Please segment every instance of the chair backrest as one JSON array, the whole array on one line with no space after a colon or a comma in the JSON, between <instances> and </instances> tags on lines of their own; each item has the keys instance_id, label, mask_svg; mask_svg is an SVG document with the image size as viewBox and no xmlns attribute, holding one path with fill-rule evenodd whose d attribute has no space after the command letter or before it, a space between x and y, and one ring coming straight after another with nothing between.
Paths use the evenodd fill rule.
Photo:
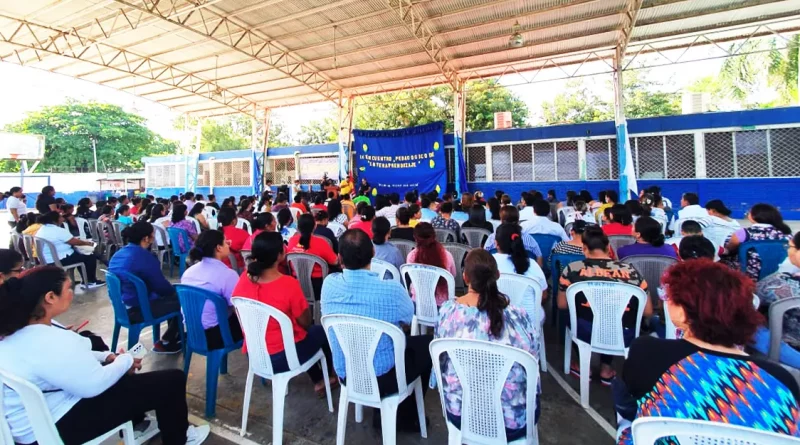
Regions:
<instances>
[{"instance_id":1,"label":"chair backrest","mask_svg":"<svg viewBox=\"0 0 800 445\"><path fill-rule=\"evenodd\" d=\"M540 284L532 278L517 274L509 273L501 273L497 282L498 290L508 297L511 305L522 308L526 311L530 319L536 322L534 326L539 327L538 310L542 305L543 290Z\"/></svg>"},{"instance_id":2,"label":"chair backrest","mask_svg":"<svg viewBox=\"0 0 800 445\"><path fill-rule=\"evenodd\" d=\"M800 440L791 436L718 422L698 420L660 417L640 417L633 422L631 431L633 442L637 445L652 445L659 443L659 439L673 437L682 445L798 445Z\"/></svg>"},{"instance_id":3,"label":"chair backrest","mask_svg":"<svg viewBox=\"0 0 800 445\"><path fill-rule=\"evenodd\" d=\"M339 238L347 229L341 224L337 222L331 221L329 221L327 227L333 232L335 237Z\"/></svg>"},{"instance_id":4,"label":"chair backrest","mask_svg":"<svg viewBox=\"0 0 800 445\"><path fill-rule=\"evenodd\" d=\"M231 252L228 256L229 261L231 265L231 269L237 272L237 273L241 273L240 266L242 265L239 265L235 255Z\"/></svg>"},{"instance_id":5,"label":"chair backrest","mask_svg":"<svg viewBox=\"0 0 800 445\"><path fill-rule=\"evenodd\" d=\"M82 239L87 239L87 228L90 231L89 236L91 235L91 231L89 227L89 223L86 219L78 217L75 217L75 220L78 227L79 233L79 237Z\"/></svg>"},{"instance_id":6,"label":"chair backrest","mask_svg":"<svg viewBox=\"0 0 800 445\"><path fill-rule=\"evenodd\" d=\"M491 219L493 220L487 220L493 225L494 229L494 232L496 232L497 228L501 225L501 221Z\"/></svg>"},{"instance_id":7,"label":"chair backrest","mask_svg":"<svg viewBox=\"0 0 800 445\"><path fill-rule=\"evenodd\" d=\"M203 210L203 213L206 218L216 218L217 216L217 210L213 207L206 205Z\"/></svg>"},{"instance_id":8,"label":"chair backrest","mask_svg":"<svg viewBox=\"0 0 800 445\"><path fill-rule=\"evenodd\" d=\"M26 263L33 258L26 250L22 235L14 230L13 229L10 233L12 248L23 257L23 262Z\"/></svg>"},{"instance_id":9,"label":"chair backrest","mask_svg":"<svg viewBox=\"0 0 800 445\"><path fill-rule=\"evenodd\" d=\"M208 347L205 332L202 323L202 316L206 301L211 301L214 306L225 350L236 345L232 339L228 322L228 305L223 297L213 292L198 287L180 284L176 284L175 287L180 303L186 328L186 337L188 346L193 352L208 353Z\"/></svg>"},{"instance_id":10,"label":"chair backrest","mask_svg":"<svg viewBox=\"0 0 800 445\"><path fill-rule=\"evenodd\" d=\"M270 319L274 319L280 326L286 358L290 371L300 367L295 344L292 323L288 316L281 311L262 302L242 297L233 297L232 302L235 308L245 339L250 339L248 346L248 358L251 371L260 376L269 377L275 375L271 359L264 340Z\"/></svg>"},{"instance_id":11,"label":"chair backrest","mask_svg":"<svg viewBox=\"0 0 800 445\"><path fill-rule=\"evenodd\" d=\"M190 245L190 241L188 233L186 230L174 227L167 227L166 231L172 246L172 251L173 255L178 256L188 254L188 250L185 252L181 252L180 247L180 239L183 239L183 245L187 247Z\"/></svg>"},{"instance_id":12,"label":"chair backrest","mask_svg":"<svg viewBox=\"0 0 800 445\"><path fill-rule=\"evenodd\" d=\"M318 208L312 208L311 210L310 208L310 213L314 216L316 217L317 213L318 213L322 210Z\"/></svg>"},{"instance_id":13,"label":"chair backrest","mask_svg":"<svg viewBox=\"0 0 800 445\"><path fill-rule=\"evenodd\" d=\"M6 415L4 407L5 387L10 388L20 399L34 434L37 443L44 445L62 445L63 443L57 430L49 408L42 392L37 386L4 370L0 369L0 439L0 443L11 445L15 444L6 420Z\"/></svg>"},{"instance_id":14,"label":"chair backrest","mask_svg":"<svg viewBox=\"0 0 800 445\"><path fill-rule=\"evenodd\" d=\"M98 226L99 221L96 219L87 219L89 229L91 238L97 243L101 243L103 240L101 236L100 237L100 232Z\"/></svg>"},{"instance_id":15,"label":"chair backrest","mask_svg":"<svg viewBox=\"0 0 800 445\"><path fill-rule=\"evenodd\" d=\"M315 300L315 296L311 277L315 264L321 268L323 278L327 276L329 271L328 264L321 258L315 255L303 253L291 253L286 256L286 261L289 264L300 284L307 301L313 304Z\"/></svg>"},{"instance_id":16,"label":"chair backrest","mask_svg":"<svg viewBox=\"0 0 800 445\"><path fill-rule=\"evenodd\" d=\"M447 229L441 228L435 228L435 232L436 238L440 243L449 242L458 242L461 241L457 239L457 235L455 231Z\"/></svg>"},{"instance_id":17,"label":"chair backrest","mask_svg":"<svg viewBox=\"0 0 800 445\"><path fill-rule=\"evenodd\" d=\"M463 279L463 265L467 254L473 249L468 246L458 243L444 243L442 244L446 251L450 253L453 258L456 270L456 276L454 276L456 287L461 288L467 287L466 286Z\"/></svg>"},{"instance_id":18,"label":"chair backrest","mask_svg":"<svg viewBox=\"0 0 800 445\"><path fill-rule=\"evenodd\" d=\"M780 362L780 347L783 335L784 316L788 310L800 309L800 297L789 297L791 298L780 299L772 303L769 307L769 316L770 342L768 356L772 361Z\"/></svg>"},{"instance_id":19,"label":"chair backrest","mask_svg":"<svg viewBox=\"0 0 800 445\"><path fill-rule=\"evenodd\" d=\"M187 216L186 219L190 221L194 224L196 231L197 234L201 233L202 229L202 227L200 223L196 218L189 216Z\"/></svg>"},{"instance_id":20,"label":"chair backrest","mask_svg":"<svg viewBox=\"0 0 800 445\"><path fill-rule=\"evenodd\" d=\"M295 207L289 207L289 209L292 214L293 220L296 222L298 219L301 214L302 216L302 211L299 209Z\"/></svg>"},{"instance_id":21,"label":"chair backrest","mask_svg":"<svg viewBox=\"0 0 800 445\"><path fill-rule=\"evenodd\" d=\"M32 262L35 266L36 262L33 257L34 251L39 262L43 262L45 260L39 256L36 245L33 235L22 234L23 241L23 245L25 249L29 256L31 262Z\"/></svg>"},{"instance_id":22,"label":"chair backrest","mask_svg":"<svg viewBox=\"0 0 800 445\"><path fill-rule=\"evenodd\" d=\"M409 290L413 286L416 302L416 315L418 320L427 324L435 324L438 320L438 310L435 297L436 289L440 279L444 279L447 284L448 296L451 300L455 298L455 282L454 278L447 270L433 266L418 264L405 264L399 269L404 283L410 278Z\"/></svg>"},{"instance_id":23,"label":"chair backrest","mask_svg":"<svg viewBox=\"0 0 800 445\"><path fill-rule=\"evenodd\" d=\"M562 241L561 237L553 235L547 234L532 233L531 235L537 243L542 253L543 257L543 264L547 264L549 262L549 258L554 245L561 241Z\"/></svg>"},{"instance_id":24,"label":"chair backrest","mask_svg":"<svg viewBox=\"0 0 800 445\"><path fill-rule=\"evenodd\" d=\"M252 234L252 229L251 225L249 221L243 218L237 218L237 222L236 227L240 229L246 230L249 234Z\"/></svg>"},{"instance_id":25,"label":"chair backrest","mask_svg":"<svg viewBox=\"0 0 800 445\"><path fill-rule=\"evenodd\" d=\"M394 349L397 384L400 393L404 393L407 387L404 354L406 346L406 337L401 329L389 323L365 317L346 315L328 315L323 317L321 321L330 343L333 335L345 356L345 365L347 380L347 395L349 400L356 403L361 402L367 402L372 406L379 406L381 399L373 361L379 342L384 335L391 339Z\"/></svg>"},{"instance_id":26,"label":"chair backrest","mask_svg":"<svg viewBox=\"0 0 800 445\"><path fill-rule=\"evenodd\" d=\"M660 280L665 270L677 262L676 258L658 255L634 255L625 258L623 262L632 265L647 282L650 296L653 301L657 301L658 295L658 289L660 285Z\"/></svg>"},{"instance_id":27,"label":"chair backrest","mask_svg":"<svg viewBox=\"0 0 800 445\"><path fill-rule=\"evenodd\" d=\"M665 306L664 308L665 334L665 339L677 339L677 328L671 319L670 313Z\"/></svg>"},{"instance_id":28,"label":"chair backrest","mask_svg":"<svg viewBox=\"0 0 800 445\"><path fill-rule=\"evenodd\" d=\"M470 247L475 248L482 248L486 240L491 234L491 232L485 229L479 228L471 228L462 228L461 231L463 235L466 239Z\"/></svg>"},{"instance_id":29,"label":"chair backrest","mask_svg":"<svg viewBox=\"0 0 800 445\"><path fill-rule=\"evenodd\" d=\"M123 237L121 231L127 226L117 221L111 222L114 243L119 246L123 246L124 242Z\"/></svg>"},{"instance_id":30,"label":"chair backrest","mask_svg":"<svg viewBox=\"0 0 800 445\"><path fill-rule=\"evenodd\" d=\"M710 240L716 246L722 246L730 235L734 233L736 229L733 227L723 225L713 224L709 226L702 229L703 236Z\"/></svg>"},{"instance_id":31,"label":"chair backrest","mask_svg":"<svg viewBox=\"0 0 800 445\"><path fill-rule=\"evenodd\" d=\"M108 290L108 294L113 307L115 320L120 324L126 326L130 325L130 320L128 316L127 307L122 298L122 279L131 285L135 289L141 312L143 321L148 321L153 319L149 302L149 295L146 285L141 279L130 273L118 271L117 273L105 271Z\"/></svg>"},{"instance_id":32,"label":"chair backrest","mask_svg":"<svg viewBox=\"0 0 800 445\"><path fill-rule=\"evenodd\" d=\"M619 248L636 243L636 238L631 235L610 235L608 237L610 246L616 254L619 250Z\"/></svg>"},{"instance_id":33,"label":"chair backrest","mask_svg":"<svg viewBox=\"0 0 800 445\"><path fill-rule=\"evenodd\" d=\"M567 224L575 221L576 216L576 212L574 207L570 206L562 206L558 211L558 217L557 221L563 226Z\"/></svg>"},{"instance_id":34,"label":"chair backrest","mask_svg":"<svg viewBox=\"0 0 800 445\"><path fill-rule=\"evenodd\" d=\"M401 239L390 239L389 242L400 250L402 256L404 260L408 257L408 255L416 246L415 242L409 240Z\"/></svg>"},{"instance_id":35,"label":"chair backrest","mask_svg":"<svg viewBox=\"0 0 800 445\"><path fill-rule=\"evenodd\" d=\"M153 244L159 247L169 247L170 243L169 237L166 230L163 226L156 224L152 224L154 231L156 241Z\"/></svg>"},{"instance_id":36,"label":"chair backrest","mask_svg":"<svg viewBox=\"0 0 800 445\"><path fill-rule=\"evenodd\" d=\"M370 267L371 271L377 274L379 278L383 280L386 279L386 275L387 271L391 276L387 279L396 281L402 283L401 275L398 269L392 264L388 262L379 259L373 258Z\"/></svg>"},{"instance_id":37,"label":"chair backrest","mask_svg":"<svg viewBox=\"0 0 800 445\"><path fill-rule=\"evenodd\" d=\"M557 295L559 278L562 271L567 265L573 262L585 260L585 256L581 254L552 254L550 258L549 265L552 279L551 288L555 295Z\"/></svg>"},{"instance_id":38,"label":"chair backrest","mask_svg":"<svg viewBox=\"0 0 800 445\"><path fill-rule=\"evenodd\" d=\"M386 217L386 218L390 224L390 227L396 227L397 225L396 217L392 216L388 217Z\"/></svg>"},{"instance_id":39,"label":"chair backrest","mask_svg":"<svg viewBox=\"0 0 800 445\"><path fill-rule=\"evenodd\" d=\"M454 368L462 388L461 407L461 440L457 443L503 444L507 443L502 398L505 387L506 380L513 365L518 364L524 369L526 377L526 411L527 443L532 443L535 430L536 392L539 379L539 365L537 359L527 352L510 346L482 340L441 338L431 342L429 347L438 383L442 381L441 364L442 354L446 353ZM446 391L439 389L440 399L443 409L445 405Z\"/></svg>"},{"instance_id":40,"label":"chair backrest","mask_svg":"<svg viewBox=\"0 0 800 445\"><path fill-rule=\"evenodd\" d=\"M777 271L780 265L787 257L787 252L788 240L763 240L761 241L749 241L742 243L739 247L739 258L741 270L746 273L748 264L748 253L754 251L757 253L761 264L761 268L759 274L758 279L765 277Z\"/></svg>"},{"instance_id":41,"label":"chair backrest","mask_svg":"<svg viewBox=\"0 0 800 445\"><path fill-rule=\"evenodd\" d=\"M55 244L48 240L38 237L33 236L37 257L41 264L54 264L59 267L63 267L59 258ZM48 262L46 259L45 252L47 252L53 261Z\"/></svg>"},{"instance_id":42,"label":"chair backrest","mask_svg":"<svg viewBox=\"0 0 800 445\"><path fill-rule=\"evenodd\" d=\"M659 215L651 215L651 217L657 221L661 226L662 230L662 234L665 234L667 229L668 224L668 220L665 214L663 217L660 213ZM677 232L678 236L681 232Z\"/></svg>"},{"instance_id":43,"label":"chair backrest","mask_svg":"<svg viewBox=\"0 0 800 445\"><path fill-rule=\"evenodd\" d=\"M566 292L566 297L569 308L571 326L577 327L577 310L576 299L578 293L583 293L591 308L593 315L591 344L594 352L617 354L622 353L626 350L623 334L622 318L630 301L634 298L638 299L638 310L634 335L638 337L640 331L642 314L648 297L644 291L639 287L624 283L603 281L585 281L570 285ZM577 329L572 329L573 338L577 333Z\"/></svg>"}]
</instances>

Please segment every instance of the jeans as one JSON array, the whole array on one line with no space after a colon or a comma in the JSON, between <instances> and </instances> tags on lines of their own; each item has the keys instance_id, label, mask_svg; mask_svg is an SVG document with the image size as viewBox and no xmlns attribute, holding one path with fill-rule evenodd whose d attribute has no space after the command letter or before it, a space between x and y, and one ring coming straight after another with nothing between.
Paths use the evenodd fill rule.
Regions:
<instances>
[{"instance_id":1,"label":"jeans","mask_svg":"<svg viewBox=\"0 0 800 445\"><path fill-rule=\"evenodd\" d=\"M306 337L295 344L299 363L303 364L313 356L321 349L327 361L329 368L333 365L332 356L325 332L323 327L319 325L313 325L308 329ZM290 369L286 358L285 351L270 355L274 373L286 372ZM319 364L316 364L306 371L314 384L322 382L323 376L322 370Z\"/></svg>"},{"instance_id":2,"label":"jeans","mask_svg":"<svg viewBox=\"0 0 800 445\"><path fill-rule=\"evenodd\" d=\"M154 318L158 318L173 312L181 312L180 302L175 294L167 297L160 297L149 302L151 313ZM176 316L168 320L168 327L162 336L163 343L170 343L174 341L180 341L181 320ZM127 309L129 320L133 323L140 323L144 321L140 308L138 306Z\"/></svg>"},{"instance_id":3,"label":"jeans","mask_svg":"<svg viewBox=\"0 0 800 445\"><path fill-rule=\"evenodd\" d=\"M95 255L86 255L76 252L75 252L60 260L60 261L63 266L68 266L82 263L85 265L87 276L86 278L90 284L97 281L96 276L97 263Z\"/></svg>"}]
</instances>

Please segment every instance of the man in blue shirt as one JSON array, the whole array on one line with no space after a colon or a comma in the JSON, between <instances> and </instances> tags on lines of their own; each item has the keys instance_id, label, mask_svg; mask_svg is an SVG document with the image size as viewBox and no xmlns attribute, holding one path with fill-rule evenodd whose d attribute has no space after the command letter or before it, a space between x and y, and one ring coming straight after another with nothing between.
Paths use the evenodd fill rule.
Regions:
<instances>
[{"instance_id":1,"label":"man in blue shirt","mask_svg":"<svg viewBox=\"0 0 800 445\"><path fill-rule=\"evenodd\" d=\"M374 247L367 234L360 229L349 229L339 238L339 255L344 269L342 273L329 275L323 283L321 299L322 316L340 314L355 315L380 320L402 327L410 325L414 312L414 306L406 290L401 283L393 280L383 280L370 270L371 261L374 256ZM423 393L427 390L432 364L428 346L433 339L432 335L406 337L405 366L407 381L411 382L421 376L423 384ZM394 358L394 349L391 339L384 335L378 344L373 363L375 368L380 396L384 397L398 392ZM409 396L399 406L397 416L399 428L419 431L415 399ZM344 355L333 332L329 332L334 368L339 376L346 385L346 372ZM379 413L375 413L373 419L380 419Z\"/></svg>"}]
</instances>

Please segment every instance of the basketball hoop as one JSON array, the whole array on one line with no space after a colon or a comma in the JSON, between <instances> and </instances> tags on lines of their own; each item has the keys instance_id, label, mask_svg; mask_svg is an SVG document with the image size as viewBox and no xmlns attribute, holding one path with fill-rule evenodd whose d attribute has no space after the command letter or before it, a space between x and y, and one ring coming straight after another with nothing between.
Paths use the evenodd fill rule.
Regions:
<instances>
[{"instance_id":1,"label":"basketball hoop","mask_svg":"<svg viewBox=\"0 0 800 445\"><path fill-rule=\"evenodd\" d=\"M7 154L8 159L15 160L17 160L19 158L19 154L14 153L11 153Z\"/></svg>"}]
</instances>

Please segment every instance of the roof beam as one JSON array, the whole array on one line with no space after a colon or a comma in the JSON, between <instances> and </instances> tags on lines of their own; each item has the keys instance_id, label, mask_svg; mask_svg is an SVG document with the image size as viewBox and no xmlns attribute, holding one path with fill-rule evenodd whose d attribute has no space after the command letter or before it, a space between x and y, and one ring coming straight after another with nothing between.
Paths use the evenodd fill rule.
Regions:
<instances>
[{"instance_id":1,"label":"roof beam","mask_svg":"<svg viewBox=\"0 0 800 445\"><path fill-rule=\"evenodd\" d=\"M624 13L627 23L622 30L621 35L621 41L619 42L621 58L624 58L638 17L639 12L642 6L643 0L629 0L627 7Z\"/></svg>"},{"instance_id":2,"label":"roof beam","mask_svg":"<svg viewBox=\"0 0 800 445\"><path fill-rule=\"evenodd\" d=\"M143 78L189 93L241 113L250 114L249 110L257 108L257 104L242 96L237 95L225 89L220 89L212 82L158 61L126 50L85 38L79 39L69 32L4 15L0 15L4 19L16 26L14 32L9 35L0 34L0 41L22 48L32 49L36 54L49 54L65 57ZM11 56L0 60L23 65L22 59L17 56L17 51ZM22 29L28 30L28 34L33 38L33 42L23 40L25 36L20 33ZM125 60L124 66L115 67L110 64L117 60ZM87 46L77 48L77 42ZM219 89L220 95L212 94Z\"/></svg>"}]
</instances>

